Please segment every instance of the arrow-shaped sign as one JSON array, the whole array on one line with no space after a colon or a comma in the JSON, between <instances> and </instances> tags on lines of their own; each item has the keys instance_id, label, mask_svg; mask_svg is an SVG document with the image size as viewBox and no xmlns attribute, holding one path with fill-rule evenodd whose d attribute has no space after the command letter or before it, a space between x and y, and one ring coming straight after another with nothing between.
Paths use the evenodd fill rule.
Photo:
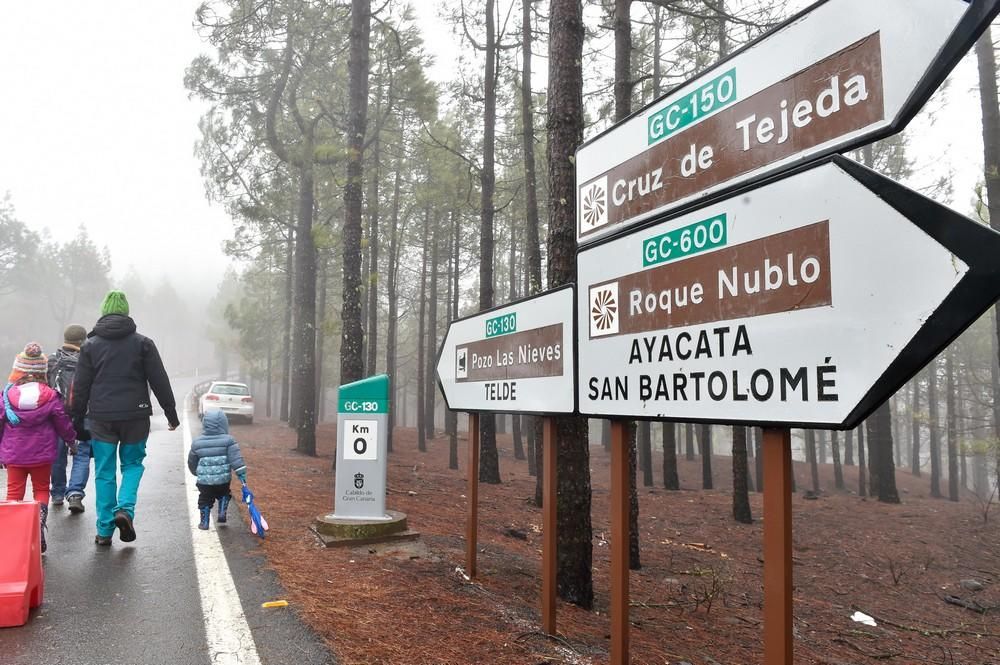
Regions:
<instances>
[{"instance_id":1,"label":"arrow-shaped sign","mask_svg":"<svg viewBox=\"0 0 1000 665\"><path fill-rule=\"evenodd\" d=\"M637 232L581 251L578 256L579 409L585 415L833 428L853 427L893 393L1000 297L1000 234L843 157L835 156L817 165Z\"/></svg>"},{"instance_id":2,"label":"arrow-shaped sign","mask_svg":"<svg viewBox=\"0 0 1000 665\"><path fill-rule=\"evenodd\" d=\"M1000 0L823 0L579 148L576 155L578 242L587 243L654 216L661 215L710 194L722 192L830 154L841 152L901 131L923 105L1000 10Z\"/></svg>"},{"instance_id":3,"label":"arrow-shaped sign","mask_svg":"<svg viewBox=\"0 0 1000 665\"><path fill-rule=\"evenodd\" d=\"M574 288L570 285L517 301L451 322L440 350L437 365L438 383L449 409L457 411L543 414L572 413L575 409L574 338Z\"/></svg>"}]
</instances>

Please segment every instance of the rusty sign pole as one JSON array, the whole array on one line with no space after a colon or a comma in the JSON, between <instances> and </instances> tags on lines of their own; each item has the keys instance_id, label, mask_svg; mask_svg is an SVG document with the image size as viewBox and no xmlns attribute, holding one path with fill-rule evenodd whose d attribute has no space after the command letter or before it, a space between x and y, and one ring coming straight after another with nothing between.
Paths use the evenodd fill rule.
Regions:
<instances>
[{"instance_id":1,"label":"rusty sign pole","mask_svg":"<svg viewBox=\"0 0 1000 665\"><path fill-rule=\"evenodd\" d=\"M792 460L791 455L791 436L789 428L763 428L763 468L765 481L763 502L764 520L763 549L764 555L764 665L793 665L792 602L792 534L791 489Z\"/></svg>"},{"instance_id":2,"label":"rusty sign pole","mask_svg":"<svg viewBox=\"0 0 1000 665\"><path fill-rule=\"evenodd\" d=\"M468 511L466 541L466 563L467 573L470 578L474 578L477 573L477 542L478 520L478 482L480 442L479 413L469 413L469 431L468 496Z\"/></svg>"},{"instance_id":3,"label":"rusty sign pole","mask_svg":"<svg viewBox=\"0 0 1000 665\"><path fill-rule=\"evenodd\" d=\"M611 555L610 602L611 634L610 665L626 665L629 661L629 512L629 471L627 429L626 421L611 420L611 534L610 543Z\"/></svg>"},{"instance_id":4,"label":"rusty sign pole","mask_svg":"<svg viewBox=\"0 0 1000 665\"><path fill-rule=\"evenodd\" d=\"M543 631L550 635L556 635L556 620L557 528L556 522L557 512L557 460L555 421L550 417L542 417L543 475L543 538L541 615Z\"/></svg>"}]
</instances>

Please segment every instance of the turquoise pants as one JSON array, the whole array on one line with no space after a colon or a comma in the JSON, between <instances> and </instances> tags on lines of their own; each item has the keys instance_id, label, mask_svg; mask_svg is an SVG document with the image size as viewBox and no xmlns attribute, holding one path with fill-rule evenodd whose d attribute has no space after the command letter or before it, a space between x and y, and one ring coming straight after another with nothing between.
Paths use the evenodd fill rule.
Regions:
<instances>
[{"instance_id":1,"label":"turquoise pants","mask_svg":"<svg viewBox=\"0 0 1000 665\"><path fill-rule=\"evenodd\" d=\"M92 440L92 453L95 463L95 488L97 515L97 534L109 538L115 531L114 514L119 511L123 511L133 518L138 489L144 470L143 461L146 455L146 442L123 444L115 444L97 440ZM116 459L120 461L121 483L119 488L117 480L117 468Z\"/></svg>"}]
</instances>

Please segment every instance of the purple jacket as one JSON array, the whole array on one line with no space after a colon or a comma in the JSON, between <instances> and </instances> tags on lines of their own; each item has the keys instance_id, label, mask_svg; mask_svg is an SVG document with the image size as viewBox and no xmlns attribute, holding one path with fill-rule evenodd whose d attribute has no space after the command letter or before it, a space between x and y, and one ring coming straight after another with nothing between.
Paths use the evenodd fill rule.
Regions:
<instances>
[{"instance_id":1,"label":"purple jacket","mask_svg":"<svg viewBox=\"0 0 1000 665\"><path fill-rule=\"evenodd\" d=\"M0 462L14 466L33 466L52 463L57 457L59 440L74 441L76 435L71 419L67 416L58 393L43 383L28 383L18 386L11 386L6 390L10 409L19 421L15 426L4 405L0 402Z\"/></svg>"}]
</instances>

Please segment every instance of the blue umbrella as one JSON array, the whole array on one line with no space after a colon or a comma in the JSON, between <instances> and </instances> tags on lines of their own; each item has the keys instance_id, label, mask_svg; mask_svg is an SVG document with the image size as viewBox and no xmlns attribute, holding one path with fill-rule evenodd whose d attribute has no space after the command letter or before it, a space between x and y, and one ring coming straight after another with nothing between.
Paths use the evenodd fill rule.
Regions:
<instances>
[{"instance_id":1,"label":"blue umbrella","mask_svg":"<svg viewBox=\"0 0 1000 665\"><path fill-rule=\"evenodd\" d=\"M265 538L265 533L269 528L266 520L254 503L254 495L248 487L245 481L242 481L242 494L243 502L247 505L251 523L250 527L252 533L262 538Z\"/></svg>"}]
</instances>

